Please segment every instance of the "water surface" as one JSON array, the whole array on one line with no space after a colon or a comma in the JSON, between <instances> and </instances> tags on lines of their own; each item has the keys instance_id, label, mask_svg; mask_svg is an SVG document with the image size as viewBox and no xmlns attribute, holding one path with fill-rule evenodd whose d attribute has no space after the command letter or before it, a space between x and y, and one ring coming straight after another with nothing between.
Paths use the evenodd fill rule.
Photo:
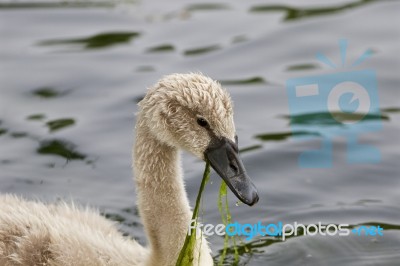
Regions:
<instances>
[{"instance_id":1,"label":"water surface","mask_svg":"<svg viewBox=\"0 0 400 266\"><path fill-rule=\"evenodd\" d=\"M99 208L107 218L122 222L121 231L143 243L147 243L135 204L135 188L131 178L130 149L137 102L143 97L145 90L166 73L200 71L217 79L229 90L235 103L235 118L244 162L260 192L260 202L252 208L235 204L236 200L230 193L232 218L242 223L254 223L260 220L266 223L285 222L350 224L354 226L379 224L384 227L384 237L346 237L298 236L283 240L272 237L260 237L240 245L240 265L400 265L400 185L399 150L400 118L399 87L400 3L396 1L281 1L273 3L258 0L205 2L172 0L167 2L153 1L0 1L0 170L0 193L13 193L50 202L59 199L70 199ZM297 162L300 152L319 146L318 134L291 131L285 83L288 78L333 72L315 59L315 53L322 52L338 63L341 55L336 41L342 38L349 40L348 59L353 61L368 48L375 53L357 69L373 69L377 72L381 117L371 115L370 119L381 119L383 127L381 131L363 135L361 140L376 147L382 152L382 163L353 165L346 164L346 136L335 138L333 167L329 169L300 169ZM184 153L183 162L188 193L193 206L205 164ZM221 179L213 175L205 193L204 220L216 224L221 222L216 202ZM299 123L326 126L326 113L322 112L295 117ZM219 257L223 240L217 236L209 238L215 258ZM295 137L304 134L317 136L305 142L297 141ZM231 265L233 258L231 249L225 264Z\"/></svg>"}]
</instances>

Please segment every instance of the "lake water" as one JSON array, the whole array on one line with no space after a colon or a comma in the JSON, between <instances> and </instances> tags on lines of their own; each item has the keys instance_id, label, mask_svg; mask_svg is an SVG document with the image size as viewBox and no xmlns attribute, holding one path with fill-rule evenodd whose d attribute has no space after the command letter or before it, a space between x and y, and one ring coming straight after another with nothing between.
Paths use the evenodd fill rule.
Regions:
<instances>
[{"instance_id":1,"label":"lake water","mask_svg":"<svg viewBox=\"0 0 400 266\"><path fill-rule=\"evenodd\" d=\"M349 224L356 228L363 225L379 225L384 228L384 236L296 236L283 241L277 237L257 237L240 245L240 265L400 265L400 151L399 147L400 121L399 83L400 57L400 2L363 0L355 1L277 1L273 4L258 0L242 1L120 1L116 2L82 1L22 1L0 1L0 192L17 194L50 202L59 199L70 199L99 208L106 217L122 222L121 230L145 245L146 239L135 206L135 188L132 180L130 156L137 103L149 87L165 74L177 72L202 72L221 81L231 94L235 104L235 118L241 149L249 148L242 155L245 165L259 190L260 202L251 208L242 204L236 205L234 196L229 192L233 220L242 223L318 223ZM288 118L289 110L286 81L291 78L328 74L336 71L316 60L316 53L321 52L339 65L341 56L338 41L344 38L348 40L347 61L352 63L368 48L373 54L354 70L372 69L376 72L380 105L382 130L362 134L361 141L374 146L381 152L382 162L373 164L347 164L346 159L346 135L333 139L333 163L331 168L311 169L299 167L298 158L301 152L318 147L321 140L317 138L306 141L294 140ZM183 163L188 193L193 207L205 164L185 153ZM213 174L205 192L203 219L214 224L221 222L216 202L221 179ZM217 261L223 245L222 237L212 236L209 240ZM324 126L319 114L310 118L313 124ZM230 250L225 261L226 266L232 264L233 254Z\"/></svg>"}]
</instances>

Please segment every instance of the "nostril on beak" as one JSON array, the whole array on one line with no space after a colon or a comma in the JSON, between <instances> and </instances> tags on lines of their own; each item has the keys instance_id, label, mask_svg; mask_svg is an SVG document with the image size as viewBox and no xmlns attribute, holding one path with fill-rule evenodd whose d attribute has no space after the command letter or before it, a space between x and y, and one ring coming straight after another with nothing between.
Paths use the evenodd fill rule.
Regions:
<instances>
[{"instance_id":1,"label":"nostril on beak","mask_svg":"<svg viewBox=\"0 0 400 266\"><path fill-rule=\"evenodd\" d=\"M238 168L235 164L231 163L229 165L231 169L232 169L235 174L237 174L239 169Z\"/></svg>"}]
</instances>

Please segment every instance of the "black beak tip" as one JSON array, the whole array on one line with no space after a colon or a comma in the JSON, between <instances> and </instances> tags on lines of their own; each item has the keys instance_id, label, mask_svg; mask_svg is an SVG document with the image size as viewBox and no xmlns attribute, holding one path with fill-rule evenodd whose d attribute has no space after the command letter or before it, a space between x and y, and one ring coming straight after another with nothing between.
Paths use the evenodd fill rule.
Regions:
<instances>
[{"instance_id":1,"label":"black beak tip","mask_svg":"<svg viewBox=\"0 0 400 266\"><path fill-rule=\"evenodd\" d=\"M242 198L242 201L246 204L250 206L252 206L256 204L259 200L259 198L257 190L253 187L248 195L244 198Z\"/></svg>"},{"instance_id":2,"label":"black beak tip","mask_svg":"<svg viewBox=\"0 0 400 266\"><path fill-rule=\"evenodd\" d=\"M258 192L255 186L251 181L249 177L244 173L245 174L238 175L236 178L228 179L231 182L227 182L225 181L231 189L233 193L237 196L239 200L246 204L246 205L251 206L255 205L259 200L259 197ZM236 182L231 181L235 180Z\"/></svg>"},{"instance_id":3,"label":"black beak tip","mask_svg":"<svg viewBox=\"0 0 400 266\"><path fill-rule=\"evenodd\" d=\"M257 192L256 190L253 196L253 200L247 205L251 206L255 205L259 200L259 197Z\"/></svg>"}]
</instances>

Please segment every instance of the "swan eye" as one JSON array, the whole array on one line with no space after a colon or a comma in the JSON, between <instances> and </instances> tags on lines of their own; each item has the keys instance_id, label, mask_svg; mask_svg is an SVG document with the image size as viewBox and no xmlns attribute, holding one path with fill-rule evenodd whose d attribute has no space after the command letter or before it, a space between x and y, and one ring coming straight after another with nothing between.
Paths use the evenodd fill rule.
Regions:
<instances>
[{"instance_id":1,"label":"swan eye","mask_svg":"<svg viewBox=\"0 0 400 266\"><path fill-rule=\"evenodd\" d=\"M207 121L203 118L199 118L198 117L197 122L201 127L207 127L209 125Z\"/></svg>"}]
</instances>

